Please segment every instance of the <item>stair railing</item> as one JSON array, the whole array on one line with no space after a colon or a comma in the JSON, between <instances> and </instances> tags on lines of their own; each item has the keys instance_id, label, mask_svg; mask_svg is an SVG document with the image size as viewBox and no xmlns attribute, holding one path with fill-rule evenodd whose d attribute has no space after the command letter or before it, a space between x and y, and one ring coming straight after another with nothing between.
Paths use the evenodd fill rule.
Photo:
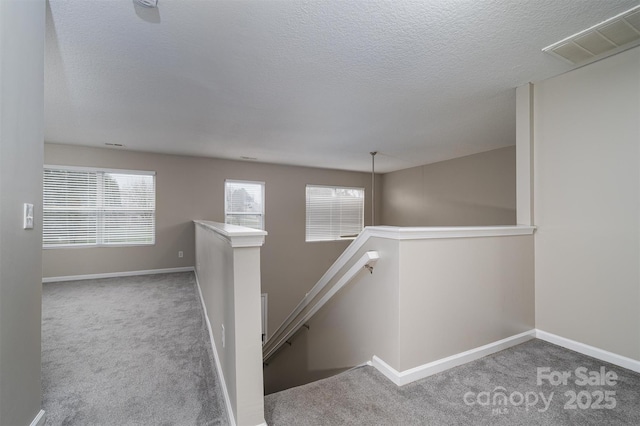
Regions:
<instances>
[{"instance_id":1,"label":"stair railing","mask_svg":"<svg viewBox=\"0 0 640 426\"><path fill-rule=\"evenodd\" d=\"M263 362L267 363L285 343L291 344L290 339L304 326L309 327L305 324L338 292L364 270L373 273L373 268L379 258L379 253L375 251L369 251L363 254L351 267L339 276L341 270L345 267L358 251L371 236L370 228L366 228L360 234L347 248L314 286L305 296L263 346ZM321 298L315 300L330 282L334 281L338 276L340 277Z\"/></svg>"}]
</instances>

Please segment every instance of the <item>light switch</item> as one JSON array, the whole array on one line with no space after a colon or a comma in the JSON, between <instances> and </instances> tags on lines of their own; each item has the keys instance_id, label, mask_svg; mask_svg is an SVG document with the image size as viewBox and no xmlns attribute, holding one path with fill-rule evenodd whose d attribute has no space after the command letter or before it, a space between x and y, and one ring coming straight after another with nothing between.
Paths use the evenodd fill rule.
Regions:
<instances>
[{"instance_id":1,"label":"light switch","mask_svg":"<svg viewBox=\"0 0 640 426\"><path fill-rule=\"evenodd\" d=\"M24 203L24 209L23 228L26 229L33 229L34 227L34 208L33 204L28 203Z\"/></svg>"}]
</instances>

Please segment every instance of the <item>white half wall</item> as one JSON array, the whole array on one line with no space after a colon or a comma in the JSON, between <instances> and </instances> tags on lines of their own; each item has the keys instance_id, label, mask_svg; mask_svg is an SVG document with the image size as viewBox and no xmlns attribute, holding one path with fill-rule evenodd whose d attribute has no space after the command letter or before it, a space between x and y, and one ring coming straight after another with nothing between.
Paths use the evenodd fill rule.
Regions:
<instances>
[{"instance_id":1,"label":"white half wall","mask_svg":"<svg viewBox=\"0 0 640 426\"><path fill-rule=\"evenodd\" d=\"M371 360L374 355L388 367L386 371L399 377L394 382L402 384L467 361L531 337L534 326L533 227L504 226L480 227L399 228L381 226L368 228L349 246L352 253L322 291L327 292L366 251L377 251L379 257L372 274L364 270L343 288L307 322L309 329L303 328L269 359L265 372L266 393L270 393L330 376ZM319 293L309 301L319 300L323 293ZM310 305L300 311L303 316ZM351 249L360 241L359 249Z\"/></svg>"},{"instance_id":2,"label":"white half wall","mask_svg":"<svg viewBox=\"0 0 640 426\"><path fill-rule=\"evenodd\" d=\"M393 367L401 372L511 337L534 329L534 251L532 235L412 240L400 241L399 290L399 364Z\"/></svg>"},{"instance_id":3,"label":"white half wall","mask_svg":"<svg viewBox=\"0 0 640 426\"><path fill-rule=\"evenodd\" d=\"M223 389L228 406L231 410L230 423L242 426L264 425L264 399L262 373L262 366L260 266L260 251L266 232L247 228L204 221L196 221L196 273L210 329L219 370L222 374Z\"/></svg>"}]
</instances>

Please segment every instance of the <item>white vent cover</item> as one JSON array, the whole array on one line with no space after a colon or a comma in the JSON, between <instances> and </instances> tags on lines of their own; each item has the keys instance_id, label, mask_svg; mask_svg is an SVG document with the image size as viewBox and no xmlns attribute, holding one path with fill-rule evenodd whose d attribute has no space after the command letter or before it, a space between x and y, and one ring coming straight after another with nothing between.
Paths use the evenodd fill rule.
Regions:
<instances>
[{"instance_id":1,"label":"white vent cover","mask_svg":"<svg viewBox=\"0 0 640 426\"><path fill-rule=\"evenodd\" d=\"M542 49L543 51L575 65L588 63L622 51L640 44L640 5L623 13Z\"/></svg>"}]
</instances>

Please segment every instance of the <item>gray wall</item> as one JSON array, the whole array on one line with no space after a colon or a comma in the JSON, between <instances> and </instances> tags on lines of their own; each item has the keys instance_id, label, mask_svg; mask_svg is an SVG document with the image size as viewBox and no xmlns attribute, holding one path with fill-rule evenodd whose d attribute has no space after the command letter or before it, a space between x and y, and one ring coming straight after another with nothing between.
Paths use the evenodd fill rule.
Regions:
<instances>
[{"instance_id":1,"label":"gray wall","mask_svg":"<svg viewBox=\"0 0 640 426\"><path fill-rule=\"evenodd\" d=\"M535 236L536 278L536 327L542 330L640 361L640 54L640 47L534 85L534 221L538 228Z\"/></svg>"},{"instance_id":2,"label":"gray wall","mask_svg":"<svg viewBox=\"0 0 640 426\"><path fill-rule=\"evenodd\" d=\"M269 293L269 316L268 321L270 332L276 329L284 319L347 246L349 242L305 242L305 184L320 184L366 187L365 224L370 222L370 174L313 168L298 167L194 157L135 152L123 150L81 147L67 145L45 144L45 163L55 165L71 165L156 171L156 246L105 248L75 248L43 250L43 276L48 277L194 266L194 219L224 222L224 179L265 181L265 214L267 237L261 255L263 292ZM179 250L184 251L184 259L176 257Z\"/></svg>"},{"instance_id":3,"label":"gray wall","mask_svg":"<svg viewBox=\"0 0 640 426\"><path fill-rule=\"evenodd\" d=\"M509 225L516 223L516 193L515 146L512 146L469 156L407 169L383 175L382 204L382 221L383 225L404 226Z\"/></svg>"},{"instance_id":4,"label":"gray wall","mask_svg":"<svg viewBox=\"0 0 640 426\"><path fill-rule=\"evenodd\" d=\"M535 328L534 259L534 239L532 235L512 236L415 240L401 241L400 250L400 301L399 305L400 323L399 363L396 369L402 371L473 349L531 330Z\"/></svg>"},{"instance_id":5,"label":"gray wall","mask_svg":"<svg viewBox=\"0 0 640 426\"><path fill-rule=\"evenodd\" d=\"M1 201L0 220L0 425L29 425L39 412L41 395L40 382L41 280L41 219L43 132L43 108L45 1L23 0L19 1L0 1L0 197ZM35 229L23 230L23 203L33 203L35 208Z\"/></svg>"}]
</instances>

